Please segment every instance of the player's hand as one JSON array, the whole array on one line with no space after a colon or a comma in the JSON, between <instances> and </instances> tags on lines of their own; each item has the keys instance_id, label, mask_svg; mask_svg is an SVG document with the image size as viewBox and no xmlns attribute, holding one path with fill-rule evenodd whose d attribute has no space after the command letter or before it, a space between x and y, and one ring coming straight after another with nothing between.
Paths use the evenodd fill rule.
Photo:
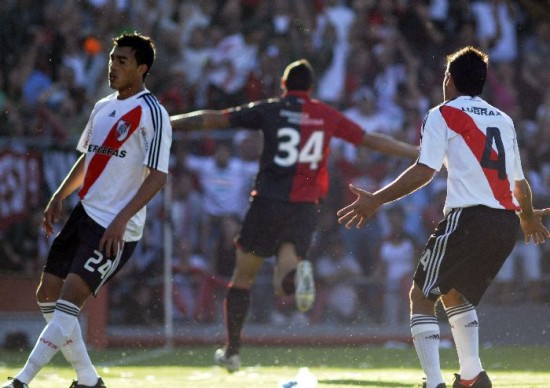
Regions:
<instances>
[{"instance_id":1,"label":"player's hand","mask_svg":"<svg viewBox=\"0 0 550 388\"><path fill-rule=\"evenodd\" d=\"M104 251L107 257L116 256L123 247L124 241L123 239L126 228L127 221L123 220L116 216L112 223L106 229L99 244L99 249L102 253Z\"/></svg>"},{"instance_id":2,"label":"player's hand","mask_svg":"<svg viewBox=\"0 0 550 388\"><path fill-rule=\"evenodd\" d=\"M550 233L542 221L542 217L546 215L550 215L550 207L545 209L534 209L532 215L526 216L520 213L520 221L522 229L524 233L525 238L525 242L528 243L532 240L534 244L545 243L546 238L550 238Z\"/></svg>"},{"instance_id":3,"label":"player's hand","mask_svg":"<svg viewBox=\"0 0 550 388\"><path fill-rule=\"evenodd\" d=\"M372 217L382 204L377 201L374 195L351 184L349 186L350 191L357 195L357 199L352 203L341 209L337 213L339 223L341 224L345 223L345 228L350 229L354 224L357 228L361 228L366 222L368 218Z\"/></svg>"},{"instance_id":4,"label":"player's hand","mask_svg":"<svg viewBox=\"0 0 550 388\"><path fill-rule=\"evenodd\" d=\"M62 200L56 196L53 196L50 200L45 209L42 223L42 227L45 232L47 237L50 237L54 232L54 224L60 221L62 214L63 207L62 206Z\"/></svg>"}]
</instances>

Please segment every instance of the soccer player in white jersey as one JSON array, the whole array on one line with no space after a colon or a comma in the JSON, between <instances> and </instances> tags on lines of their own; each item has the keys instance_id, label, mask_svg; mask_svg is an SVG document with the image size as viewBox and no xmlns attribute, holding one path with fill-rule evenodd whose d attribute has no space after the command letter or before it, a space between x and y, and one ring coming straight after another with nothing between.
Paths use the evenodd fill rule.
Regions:
<instances>
[{"instance_id":1,"label":"soccer player in white jersey","mask_svg":"<svg viewBox=\"0 0 550 388\"><path fill-rule=\"evenodd\" d=\"M533 210L531 189L523 174L516 134L512 120L504 113L480 98L487 75L488 56L470 45L448 56L443 83L444 102L430 110L423 124L420 151L417 161L392 182L374 193L370 193L350 185L350 190L359 196L354 202L338 211L339 222L349 227L361 227L382 205L399 199L426 185L443 165L447 168L447 196L444 208L444 217L430 237L421 255L410 292L411 317L410 322L413 341L426 377L423 387L441 388L446 386L440 370L439 349L440 330L434 309L438 299L442 302L452 330L460 365L460 372L456 375L452 387L492 387L491 382L479 359L478 320L475 308L516 242L516 233L521 225L526 242L543 243L550 235L540 219L550 213L550 209Z\"/></svg>"},{"instance_id":2,"label":"soccer player in white jersey","mask_svg":"<svg viewBox=\"0 0 550 388\"><path fill-rule=\"evenodd\" d=\"M77 147L82 154L51 198L45 210L43 224L46 234L51 235L62 214L62 201L78 189L80 200L52 244L37 292L38 303L47 323L22 370L2 387L25 388L60 349L76 371L78 381L73 381L71 388L105 387L105 383L98 375L87 353L78 320L80 310L90 295L97 295L101 287L117 273L131 256L144 228L146 205L166 184L172 132L168 114L158 101L145 87L144 81L152 66L155 56L155 45L149 37L134 33L122 35L114 39L108 67L109 84L116 92L98 101L93 110Z\"/></svg>"}]
</instances>

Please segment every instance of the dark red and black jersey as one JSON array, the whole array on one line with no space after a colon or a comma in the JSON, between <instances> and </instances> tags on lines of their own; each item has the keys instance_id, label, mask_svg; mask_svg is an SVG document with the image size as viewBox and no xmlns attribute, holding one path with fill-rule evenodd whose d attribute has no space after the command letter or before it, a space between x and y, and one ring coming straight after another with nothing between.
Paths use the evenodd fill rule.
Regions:
<instances>
[{"instance_id":1,"label":"dark red and black jersey","mask_svg":"<svg viewBox=\"0 0 550 388\"><path fill-rule=\"evenodd\" d=\"M328 179L327 162L330 150L329 145L333 135L355 144L361 143L364 133L360 127L335 109L317 100L310 98L306 92L289 92L282 97L253 103L226 110L232 127L262 130L264 138L264 147L255 186L255 195L283 201L298 202L317 202L326 195L328 188Z\"/></svg>"}]
</instances>

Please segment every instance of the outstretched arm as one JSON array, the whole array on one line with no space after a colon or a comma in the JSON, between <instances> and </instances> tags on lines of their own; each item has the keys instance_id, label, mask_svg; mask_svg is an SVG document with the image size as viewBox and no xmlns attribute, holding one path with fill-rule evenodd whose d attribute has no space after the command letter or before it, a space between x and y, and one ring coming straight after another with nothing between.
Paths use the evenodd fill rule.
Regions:
<instances>
[{"instance_id":1,"label":"outstretched arm","mask_svg":"<svg viewBox=\"0 0 550 388\"><path fill-rule=\"evenodd\" d=\"M394 201L407 195L417 190L430 182L436 171L424 164L416 163L406 170L395 180L373 194L360 189L350 184L349 189L357 195L357 199L352 203L341 209L337 213L339 218L338 221L341 224L345 223L347 229L351 228L354 224L358 228L362 227L368 218L372 217L381 206L387 203Z\"/></svg>"},{"instance_id":2,"label":"outstretched arm","mask_svg":"<svg viewBox=\"0 0 550 388\"><path fill-rule=\"evenodd\" d=\"M226 111L218 110L200 110L193 112L170 116L170 119L173 130L188 131L200 130L219 129L228 128L230 125L229 118L226 113Z\"/></svg>"},{"instance_id":3,"label":"outstretched arm","mask_svg":"<svg viewBox=\"0 0 550 388\"><path fill-rule=\"evenodd\" d=\"M527 180L523 179L515 182L514 196L515 196L519 203L521 208L521 213L519 213L521 227L525 237L525 242L528 243L531 239L535 244L544 243L546 238L550 238L550 233L542 222L542 215L550 215L550 208L540 210L538 209L533 209L532 198L532 192L529 184Z\"/></svg>"},{"instance_id":4,"label":"outstretched arm","mask_svg":"<svg viewBox=\"0 0 550 388\"><path fill-rule=\"evenodd\" d=\"M419 147L398 140L390 136L378 133L365 133L363 137L362 145L383 153L412 158L416 159L418 155Z\"/></svg>"}]
</instances>

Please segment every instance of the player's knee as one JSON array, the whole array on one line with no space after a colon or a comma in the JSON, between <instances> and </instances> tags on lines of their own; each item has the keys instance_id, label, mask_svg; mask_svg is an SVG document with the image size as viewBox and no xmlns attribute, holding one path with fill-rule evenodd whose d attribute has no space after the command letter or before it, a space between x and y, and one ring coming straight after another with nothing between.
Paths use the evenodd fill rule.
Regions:
<instances>
[{"instance_id":1,"label":"player's knee","mask_svg":"<svg viewBox=\"0 0 550 388\"><path fill-rule=\"evenodd\" d=\"M414 283L409 293L410 303L410 308L411 314L423 314L428 315L433 314L434 310L435 302L429 299L423 294L421 289Z\"/></svg>"},{"instance_id":2,"label":"player's knee","mask_svg":"<svg viewBox=\"0 0 550 388\"><path fill-rule=\"evenodd\" d=\"M36 293L36 299L38 303L42 303L55 302L59 297L59 289L50 284L45 283L41 283L38 287Z\"/></svg>"},{"instance_id":3,"label":"player's knee","mask_svg":"<svg viewBox=\"0 0 550 388\"><path fill-rule=\"evenodd\" d=\"M441 296L441 302L442 300L444 306L457 306L468 302L464 296L461 293L454 289L451 289L450 291L445 294Z\"/></svg>"}]
</instances>

